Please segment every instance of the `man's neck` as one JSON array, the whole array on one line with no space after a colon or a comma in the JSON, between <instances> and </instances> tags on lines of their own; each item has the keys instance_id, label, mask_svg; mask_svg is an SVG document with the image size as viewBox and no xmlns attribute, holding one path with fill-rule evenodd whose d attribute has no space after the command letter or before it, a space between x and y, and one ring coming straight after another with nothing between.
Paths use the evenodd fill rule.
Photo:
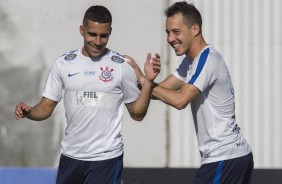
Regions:
<instances>
[{"instance_id":1,"label":"man's neck","mask_svg":"<svg viewBox=\"0 0 282 184\"><path fill-rule=\"evenodd\" d=\"M196 56L207 46L207 44L203 38L202 38L198 40L195 40L195 41L188 54L187 55L188 59L189 58L192 62Z\"/></svg>"}]
</instances>

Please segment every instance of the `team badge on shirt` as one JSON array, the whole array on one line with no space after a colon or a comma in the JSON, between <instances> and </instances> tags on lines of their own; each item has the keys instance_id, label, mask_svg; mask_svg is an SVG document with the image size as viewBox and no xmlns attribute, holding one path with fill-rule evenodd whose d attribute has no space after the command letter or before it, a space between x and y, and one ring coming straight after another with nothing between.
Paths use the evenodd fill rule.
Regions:
<instances>
[{"instance_id":1,"label":"team badge on shirt","mask_svg":"<svg viewBox=\"0 0 282 184\"><path fill-rule=\"evenodd\" d=\"M117 63L123 63L124 61L124 59L118 56L115 55L111 57L112 61L116 62Z\"/></svg>"},{"instance_id":2,"label":"team badge on shirt","mask_svg":"<svg viewBox=\"0 0 282 184\"><path fill-rule=\"evenodd\" d=\"M99 76L100 80L101 80L106 83L107 82L111 81L113 78L112 73L113 69L111 67L111 70L108 66L104 67L106 68L100 67L101 73Z\"/></svg>"},{"instance_id":3,"label":"team badge on shirt","mask_svg":"<svg viewBox=\"0 0 282 184\"><path fill-rule=\"evenodd\" d=\"M75 59L77 55L72 53L73 54L67 54L69 55L65 56L65 60L69 61Z\"/></svg>"}]
</instances>

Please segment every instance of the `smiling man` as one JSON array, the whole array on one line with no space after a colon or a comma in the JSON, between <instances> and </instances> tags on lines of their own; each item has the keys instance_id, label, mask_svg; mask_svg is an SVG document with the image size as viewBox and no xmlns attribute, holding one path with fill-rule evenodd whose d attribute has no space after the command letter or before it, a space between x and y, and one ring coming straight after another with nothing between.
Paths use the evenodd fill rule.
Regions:
<instances>
[{"instance_id":1,"label":"smiling man","mask_svg":"<svg viewBox=\"0 0 282 184\"><path fill-rule=\"evenodd\" d=\"M145 66L145 83L141 92L139 90L137 86L137 79L133 69L128 63L130 61L122 56L106 47L112 30L112 16L108 9L102 6L92 6L85 12L83 23L80 27L80 33L84 40L84 44L82 48L65 54L58 58L53 65L49 74L45 88L43 92L41 101L36 106L30 106L23 102L19 103L16 107L15 112L15 118L18 119L26 117L32 120L40 121L50 117L60 99L64 97L64 104L66 113L67 123L64 137L61 144L61 155L57 177L57 184L121 184L122 180L123 160L123 141L121 133L123 113L123 104L125 104L130 115L134 120L141 121L147 113L153 86L153 82L160 71L160 65L159 60L151 63L151 55L148 54Z\"/></svg>"},{"instance_id":2,"label":"smiling man","mask_svg":"<svg viewBox=\"0 0 282 184\"><path fill-rule=\"evenodd\" d=\"M206 43L202 34L202 21L200 12L196 9L194 5L184 2L177 2L168 7L165 13L167 18L166 23L167 42L171 45L177 56L186 56L174 73L170 75L156 86L153 90L153 98L157 99L167 104L180 110L186 108L190 103L197 136L199 150L201 157L201 166L197 172L192 184L246 184L251 183L251 177L254 163L252 152L239 127L236 122L235 109L235 96L230 74L222 56L213 46ZM132 60L131 64L135 70L141 84L144 84L145 78L137 64Z\"/></svg>"}]
</instances>

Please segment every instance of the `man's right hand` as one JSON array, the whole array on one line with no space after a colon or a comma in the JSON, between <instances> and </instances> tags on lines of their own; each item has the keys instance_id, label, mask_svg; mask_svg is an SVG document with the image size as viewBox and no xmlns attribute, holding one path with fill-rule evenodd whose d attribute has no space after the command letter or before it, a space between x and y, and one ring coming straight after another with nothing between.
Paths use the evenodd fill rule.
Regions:
<instances>
[{"instance_id":1,"label":"man's right hand","mask_svg":"<svg viewBox=\"0 0 282 184\"><path fill-rule=\"evenodd\" d=\"M15 119L19 120L20 118L24 118L26 117L26 113L27 115L30 111L32 107L23 102L20 102L20 103L16 105L15 112L15 116L14 114Z\"/></svg>"}]
</instances>

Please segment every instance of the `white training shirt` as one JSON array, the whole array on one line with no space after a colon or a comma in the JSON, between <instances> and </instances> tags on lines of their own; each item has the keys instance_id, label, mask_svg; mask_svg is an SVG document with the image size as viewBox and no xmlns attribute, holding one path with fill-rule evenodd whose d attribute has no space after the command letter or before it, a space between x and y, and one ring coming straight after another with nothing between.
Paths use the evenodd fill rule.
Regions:
<instances>
[{"instance_id":1,"label":"white training shirt","mask_svg":"<svg viewBox=\"0 0 282 184\"><path fill-rule=\"evenodd\" d=\"M233 86L228 69L221 55L210 45L209 45L203 49L193 61L189 61L187 57L183 60L179 67L174 74L178 79L193 85L197 87L202 92L190 103L197 135L198 145L201 156L201 164L209 163L224 160L235 158L249 154L251 149L241 133L240 129L236 123L235 114L235 102Z\"/></svg>"},{"instance_id":2,"label":"white training shirt","mask_svg":"<svg viewBox=\"0 0 282 184\"><path fill-rule=\"evenodd\" d=\"M90 161L104 160L114 158L120 156L123 152L123 141L121 133L123 113L123 104L132 102L136 100L140 92L137 86L137 79L133 68L127 63L127 59L110 50L102 57L93 59L82 55L81 50L76 50L63 55L57 59L53 65L49 74L46 86L43 92L43 96L54 101L59 101L63 98L64 102L67 124L64 137L61 144L61 152L66 156L81 160Z\"/></svg>"}]
</instances>

